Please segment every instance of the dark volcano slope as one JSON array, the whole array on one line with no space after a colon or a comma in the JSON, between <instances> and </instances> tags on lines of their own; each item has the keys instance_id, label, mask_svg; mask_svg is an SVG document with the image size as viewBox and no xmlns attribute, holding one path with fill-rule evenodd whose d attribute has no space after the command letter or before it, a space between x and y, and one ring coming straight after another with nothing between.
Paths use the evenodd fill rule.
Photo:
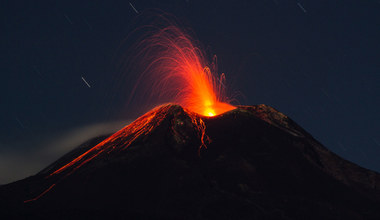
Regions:
<instances>
[{"instance_id":1,"label":"dark volcano slope","mask_svg":"<svg viewBox=\"0 0 380 220\"><path fill-rule=\"evenodd\" d=\"M166 105L153 110L122 130L101 142L101 138L95 141L93 149L88 146L72 152L36 175L0 188L1 216L17 218L70 218L175 219L380 219L380 175L343 159L326 149L310 135L285 115L265 105L251 106L240 106L235 110L213 118L200 117L191 113L176 105ZM206 129L202 139L202 128Z\"/></svg>"}]
</instances>

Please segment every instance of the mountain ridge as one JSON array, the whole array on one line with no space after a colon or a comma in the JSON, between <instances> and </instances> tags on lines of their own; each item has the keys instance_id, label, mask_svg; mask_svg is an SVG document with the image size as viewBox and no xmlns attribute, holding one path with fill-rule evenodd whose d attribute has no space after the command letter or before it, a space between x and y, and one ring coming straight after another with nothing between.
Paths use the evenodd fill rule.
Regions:
<instances>
[{"instance_id":1,"label":"mountain ridge","mask_svg":"<svg viewBox=\"0 0 380 220\"><path fill-rule=\"evenodd\" d=\"M92 210L96 214L99 210L106 216L114 212L143 218L190 219L248 219L255 217L262 219L303 219L337 218L356 219L376 219L380 214L375 207L379 204L379 174L361 167L341 158L326 148L286 115L266 105L240 106L236 109L214 117L204 117L191 112L177 105L168 104L157 108L142 116L134 122L78 156L65 165L59 164L32 177L0 188L0 196L11 201L10 210L16 208L33 215L39 216L40 211L53 217L64 210L76 210L70 217L77 217L83 214L92 216Z\"/></svg>"}]
</instances>

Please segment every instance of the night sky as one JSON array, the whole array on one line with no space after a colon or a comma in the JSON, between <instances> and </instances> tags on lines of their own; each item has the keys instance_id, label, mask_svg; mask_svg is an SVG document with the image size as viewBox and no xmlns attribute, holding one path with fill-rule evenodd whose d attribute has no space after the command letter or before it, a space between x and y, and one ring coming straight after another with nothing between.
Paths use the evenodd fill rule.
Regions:
<instances>
[{"instance_id":1,"label":"night sky","mask_svg":"<svg viewBox=\"0 0 380 220\"><path fill-rule=\"evenodd\" d=\"M71 148L94 136L115 131L149 109L136 107L126 101L130 95L127 91L133 84L119 68L126 53L123 42L136 26L136 19L143 17L151 9L158 9L175 16L181 23L194 32L208 53L218 55L219 72L225 72L230 91L240 94L236 97L240 105L268 104L289 116L329 149L346 159L373 170L380 172L380 52L380 0L339 1L335 0L258 0L236 1L195 1L191 0L155 1L90 1L16 1L3 1L0 8L1 42L0 70L1 76L0 141L0 184L30 175L46 166Z\"/></svg>"}]
</instances>

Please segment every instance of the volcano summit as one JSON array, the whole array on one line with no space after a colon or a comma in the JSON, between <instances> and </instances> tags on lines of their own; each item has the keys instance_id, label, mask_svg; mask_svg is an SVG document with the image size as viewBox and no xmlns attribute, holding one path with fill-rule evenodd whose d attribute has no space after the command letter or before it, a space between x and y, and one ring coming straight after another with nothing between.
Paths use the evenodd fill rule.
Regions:
<instances>
[{"instance_id":1,"label":"volcano summit","mask_svg":"<svg viewBox=\"0 0 380 220\"><path fill-rule=\"evenodd\" d=\"M91 140L66 155L34 176L0 187L0 204L1 216L7 218L101 218L166 219L380 219L380 174L360 167L339 157L323 146L287 116L266 105L246 106L239 106L235 109L214 117L202 116L187 110L178 105L169 104L155 108L113 135Z\"/></svg>"}]
</instances>

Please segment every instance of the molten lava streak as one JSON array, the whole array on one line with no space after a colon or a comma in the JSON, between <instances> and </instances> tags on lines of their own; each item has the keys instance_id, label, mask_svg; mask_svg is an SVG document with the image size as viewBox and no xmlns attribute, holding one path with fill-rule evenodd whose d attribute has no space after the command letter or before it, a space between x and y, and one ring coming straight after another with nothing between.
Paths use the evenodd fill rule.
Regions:
<instances>
[{"instance_id":1,"label":"molten lava streak","mask_svg":"<svg viewBox=\"0 0 380 220\"><path fill-rule=\"evenodd\" d=\"M224 73L217 77L216 68L216 56L213 61L209 66L203 53L192 38L182 30L175 26L170 26L158 30L149 36L143 39L137 46L136 50L139 51L136 55L137 63L141 63L143 67L137 84L132 92L134 94L138 85L142 83L153 90L149 92L154 95L180 105L194 112L204 116L215 116L236 108L229 104L225 96Z\"/></svg>"}]
</instances>

